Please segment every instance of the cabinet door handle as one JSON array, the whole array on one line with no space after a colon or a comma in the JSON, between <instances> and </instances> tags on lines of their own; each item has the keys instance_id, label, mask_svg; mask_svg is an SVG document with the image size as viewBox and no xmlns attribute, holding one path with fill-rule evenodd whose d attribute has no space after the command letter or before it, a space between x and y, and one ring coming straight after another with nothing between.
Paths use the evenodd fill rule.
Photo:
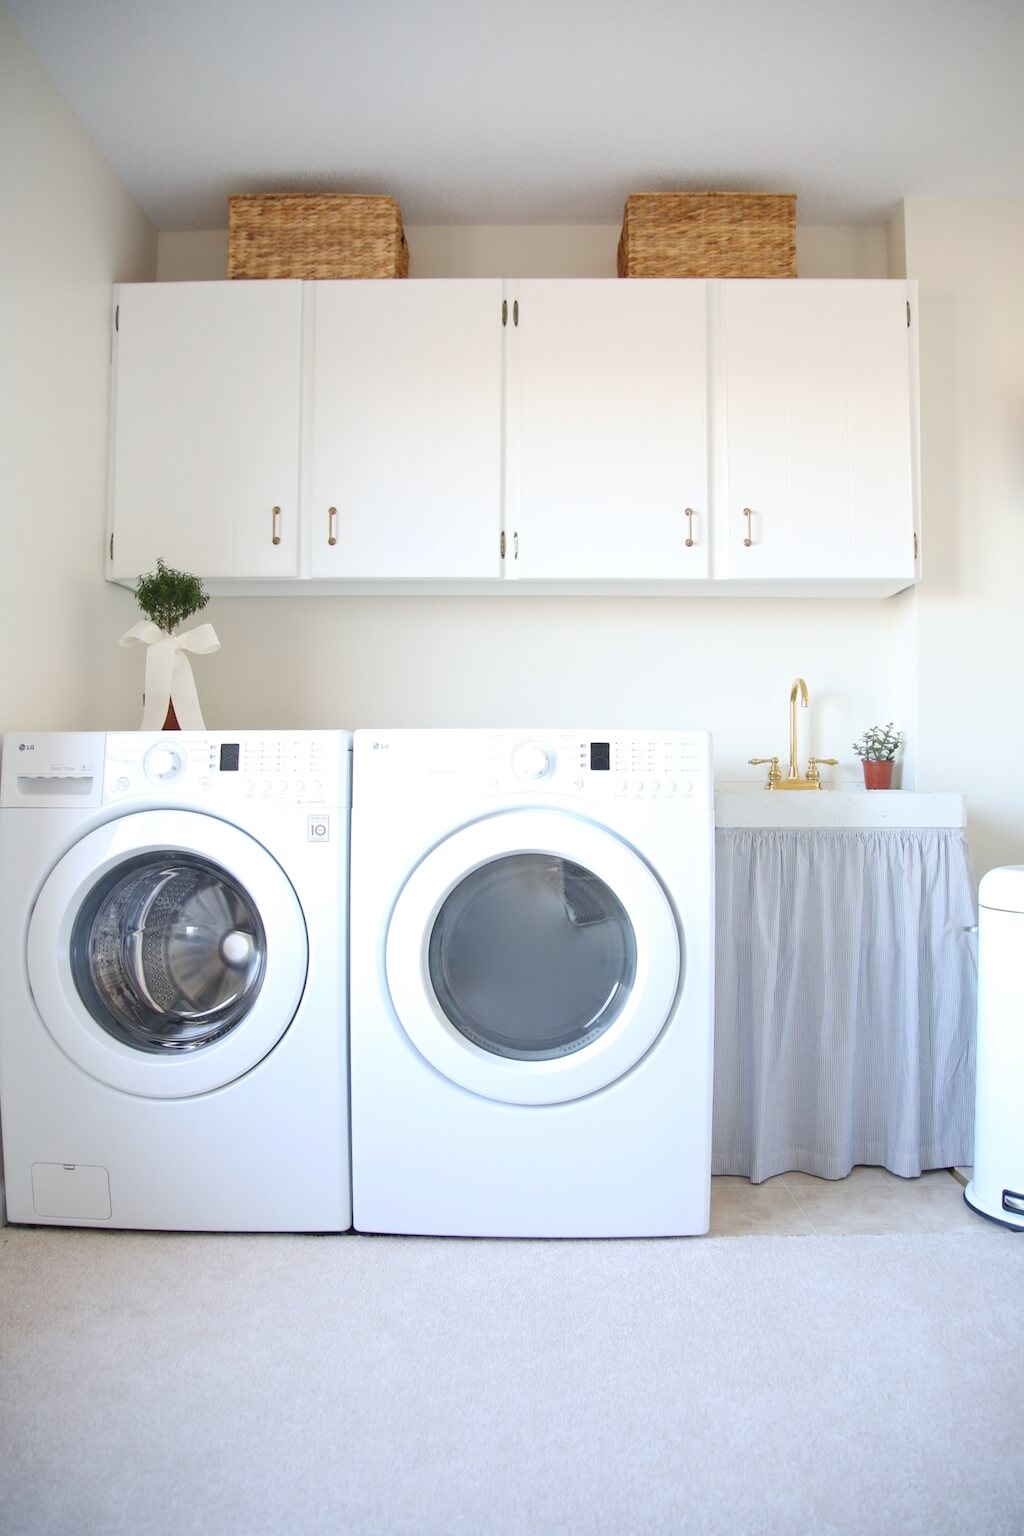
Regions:
<instances>
[{"instance_id":1,"label":"cabinet door handle","mask_svg":"<svg viewBox=\"0 0 1024 1536\"><path fill-rule=\"evenodd\" d=\"M743 516L747 519L746 528L746 535L743 541L744 547L751 547L754 542L752 536L752 522L753 512L751 508L745 507L743 510Z\"/></svg>"},{"instance_id":2,"label":"cabinet door handle","mask_svg":"<svg viewBox=\"0 0 1024 1536\"><path fill-rule=\"evenodd\" d=\"M328 545L333 547L337 544L336 529L337 509L334 505L328 508Z\"/></svg>"},{"instance_id":3,"label":"cabinet door handle","mask_svg":"<svg viewBox=\"0 0 1024 1536\"><path fill-rule=\"evenodd\" d=\"M280 528L281 510L280 506L274 506L272 512L272 544L277 546L281 544Z\"/></svg>"},{"instance_id":4,"label":"cabinet door handle","mask_svg":"<svg viewBox=\"0 0 1024 1536\"><path fill-rule=\"evenodd\" d=\"M695 542L693 538L693 525L694 509L687 507L684 514L687 519L687 537L685 541L685 547L689 548L693 547Z\"/></svg>"}]
</instances>

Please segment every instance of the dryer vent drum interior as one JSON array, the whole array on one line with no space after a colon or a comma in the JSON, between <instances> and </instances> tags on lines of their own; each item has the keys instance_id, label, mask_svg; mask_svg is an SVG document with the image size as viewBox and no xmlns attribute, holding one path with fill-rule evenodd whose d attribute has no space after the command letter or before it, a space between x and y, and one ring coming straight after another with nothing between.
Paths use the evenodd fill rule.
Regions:
<instances>
[{"instance_id":1,"label":"dryer vent drum interior","mask_svg":"<svg viewBox=\"0 0 1024 1536\"><path fill-rule=\"evenodd\" d=\"M446 1016L466 1038L487 1051L510 1058L535 1060L562 1056L585 1048L611 1026L631 992L636 974L636 938L626 910L609 886L590 870L551 854L531 852L497 858L472 871L451 891L438 912L429 941L428 964L433 991Z\"/></svg>"},{"instance_id":2,"label":"dryer vent drum interior","mask_svg":"<svg viewBox=\"0 0 1024 1536\"><path fill-rule=\"evenodd\" d=\"M193 1050L213 1042L232 1030L249 1012L262 984L267 957L264 927L250 897L224 869L198 855L158 851L123 862L94 888L78 915L71 937L71 967L78 992L95 1020L114 1037L139 1050L154 1052Z\"/></svg>"}]
</instances>

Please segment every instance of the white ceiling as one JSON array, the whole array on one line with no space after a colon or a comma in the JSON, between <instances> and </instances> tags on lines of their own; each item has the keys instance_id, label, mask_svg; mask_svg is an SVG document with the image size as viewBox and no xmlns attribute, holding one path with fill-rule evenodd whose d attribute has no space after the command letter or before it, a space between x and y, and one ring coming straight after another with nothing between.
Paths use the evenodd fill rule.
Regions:
<instances>
[{"instance_id":1,"label":"white ceiling","mask_svg":"<svg viewBox=\"0 0 1024 1536\"><path fill-rule=\"evenodd\" d=\"M44 65L158 229L223 228L229 192L308 189L390 192L400 200L406 223L614 223L628 191L707 188L796 191L802 223L881 222L904 195L1024 195L1024 0L516 0L77 0L3 0Z\"/></svg>"}]
</instances>

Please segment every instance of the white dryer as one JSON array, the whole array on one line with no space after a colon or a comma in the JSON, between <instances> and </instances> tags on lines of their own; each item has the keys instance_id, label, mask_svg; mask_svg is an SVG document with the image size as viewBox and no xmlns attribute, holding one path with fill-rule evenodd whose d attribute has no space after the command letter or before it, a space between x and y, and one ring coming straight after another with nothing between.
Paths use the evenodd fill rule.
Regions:
<instances>
[{"instance_id":1,"label":"white dryer","mask_svg":"<svg viewBox=\"0 0 1024 1536\"><path fill-rule=\"evenodd\" d=\"M0 971L5 981L0 1023L0 1104L8 1217L15 1222L104 1227L210 1230L339 1231L350 1227L346 1036L346 929L351 737L340 731L289 732L7 734L0 777Z\"/></svg>"},{"instance_id":2,"label":"white dryer","mask_svg":"<svg viewBox=\"0 0 1024 1536\"><path fill-rule=\"evenodd\" d=\"M712 1070L713 810L709 736L705 733L495 730L356 731L354 750L350 980L354 1225L368 1232L565 1237L705 1233L709 1216Z\"/></svg>"}]
</instances>

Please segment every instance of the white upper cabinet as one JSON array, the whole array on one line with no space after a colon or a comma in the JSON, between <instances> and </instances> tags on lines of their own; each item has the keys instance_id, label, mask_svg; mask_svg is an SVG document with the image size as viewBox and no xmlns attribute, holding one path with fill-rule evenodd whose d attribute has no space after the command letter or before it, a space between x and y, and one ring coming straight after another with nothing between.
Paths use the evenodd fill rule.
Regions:
<instances>
[{"instance_id":1,"label":"white upper cabinet","mask_svg":"<svg viewBox=\"0 0 1024 1536\"><path fill-rule=\"evenodd\" d=\"M854 281L720 282L720 377L717 395L722 417L716 441L724 456L718 531L726 559L719 573L733 581L776 579L915 579L914 458L908 289L904 282Z\"/></svg>"},{"instance_id":2,"label":"white upper cabinet","mask_svg":"<svg viewBox=\"0 0 1024 1536\"><path fill-rule=\"evenodd\" d=\"M128 583L161 557L231 591L276 591L312 579L351 591L525 590L889 595L917 578L916 324L907 327L916 285L899 281L529 280L274 282L135 284L119 289L107 575Z\"/></svg>"},{"instance_id":3,"label":"white upper cabinet","mask_svg":"<svg viewBox=\"0 0 1024 1536\"><path fill-rule=\"evenodd\" d=\"M707 286L704 282L524 280L509 287L507 456L506 573L520 578L701 580L709 573L709 515L707 473Z\"/></svg>"},{"instance_id":4,"label":"white upper cabinet","mask_svg":"<svg viewBox=\"0 0 1024 1536\"><path fill-rule=\"evenodd\" d=\"M113 579L132 579L154 567L157 558L205 577L282 578L299 575L299 496L301 283L288 281L127 285L118 290L115 342L116 385L112 436L111 503L106 572Z\"/></svg>"},{"instance_id":5,"label":"white upper cabinet","mask_svg":"<svg viewBox=\"0 0 1024 1536\"><path fill-rule=\"evenodd\" d=\"M502 287L500 281L388 281L317 282L309 285L314 314L311 396L312 465L309 513L312 576L322 578L444 579L495 578L499 575L502 401Z\"/></svg>"}]
</instances>

